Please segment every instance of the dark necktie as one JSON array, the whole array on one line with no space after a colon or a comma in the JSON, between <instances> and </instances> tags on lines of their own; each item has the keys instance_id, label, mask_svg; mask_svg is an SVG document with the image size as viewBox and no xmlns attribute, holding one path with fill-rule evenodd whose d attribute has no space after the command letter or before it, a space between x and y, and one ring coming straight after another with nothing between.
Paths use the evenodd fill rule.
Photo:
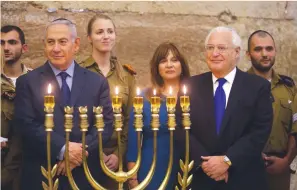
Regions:
<instances>
[{"instance_id":1,"label":"dark necktie","mask_svg":"<svg viewBox=\"0 0 297 190\"><path fill-rule=\"evenodd\" d=\"M63 106L71 105L70 104L70 96L71 94L70 89L66 81L66 79L69 75L65 72L60 72L58 75L61 77L62 81L62 88L61 86L62 98Z\"/></svg>"},{"instance_id":2,"label":"dark necktie","mask_svg":"<svg viewBox=\"0 0 297 190\"><path fill-rule=\"evenodd\" d=\"M216 124L216 128L217 134L219 134L221 125L223 118L225 110L226 102L226 96L224 91L223 86L226 81L227 80L223 78L219 78L217 81L219 82L219 84L215 92L214 101L215 99L215 110Z\"/></svg>"}]
</instances>

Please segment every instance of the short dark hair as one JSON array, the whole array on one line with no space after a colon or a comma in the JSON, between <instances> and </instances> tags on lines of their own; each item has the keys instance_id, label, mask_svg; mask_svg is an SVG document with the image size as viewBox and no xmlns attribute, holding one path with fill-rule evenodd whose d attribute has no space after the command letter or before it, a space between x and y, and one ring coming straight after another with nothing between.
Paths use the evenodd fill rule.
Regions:
<instances>
[{"instance_id":1,"label":"short dark hair","mask_svg":"<svg viewBox=\"0 0 297 190\"><path fill-rule=\"evenodd\" d=\"M160 87L162 87L164 84L163 78L161 76L159 72L159 65L162 59L166 58L168 55L169 51L171 51L174 56L179 60L182 68L182 73L180 79L180 81L183 81L183 79L188 78L190 75L189 67L187 62L185 58L182 54L178 49L176 45L170 42L165 42L161 44L160 44L155 51L153 56L150 62L151 75L151 79L152 85Z\"/></svg>"},{"instance_id":2,"label":"short dark hair","mask_svg":"<svg viewBox=\"0 0 297 190\"><path fill-rule=\"evenodd\" d=\"M272 39L275 46L275 42L274 39L270 33L266 31L262 30L258 30L254 32L249 36L248 41L248 50L250 53L250 49L251 41L252 37L257 34L258 36L262 37L266 37L268 34Z\"/></svg>"},{"instance_id":3,"label":"short dark hair","mask_svg":"<svg viewBox=\"0 0 297 190\"><path fill-rule=\"evenodd\" d=\"M12 31L16 31L19 35L19 39L20 39L22 45L25 44L25 37L24 33L18 26L10 25L6 25L2 27L1 28L1 33L7 33Z\"/></svg>"}]
</instances>

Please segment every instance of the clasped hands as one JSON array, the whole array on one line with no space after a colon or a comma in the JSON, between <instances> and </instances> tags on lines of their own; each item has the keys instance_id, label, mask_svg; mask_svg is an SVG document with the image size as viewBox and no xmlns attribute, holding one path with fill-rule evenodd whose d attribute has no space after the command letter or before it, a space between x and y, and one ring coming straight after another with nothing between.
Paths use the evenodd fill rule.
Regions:
<instances>
[{"instance_id":1,"label":"clasped hands","mask_svg":"<svg viewBox=\"0 0 297 190\"><path fill-rule=\"evenodd\" d=\"M69 143L69 157L70 171L71 171L76 167L81 165L82 163L82 143L70 142ZM66 168L65 153L64 156L64 160L62 160L58 162L57 175L65 175L66 177ZM86 156L88 156L88 151L86 151Z\"/></svg>"},{"instance_id":2,"label":"clasped hands","mask_svg":"<svg viewBox=\"0 0 297 190\"><path fill-rule=\"evenodd\" d=\"M201 167L205 174L209 176L211 178L217 181L219 181L224 180L227 184L229 175L228 171L229 167L229 165L228 164L224 162L224 156L203 156L201 157L203 161L201 165Z\"/></svg>"},{"instance_id":3,"label":"clasped hands","mask_svg":"<svg viewBox=\"0 0 297 190\"><path fill-rule=\"evenodd\" d=\"M69 142L69 157L70 171L71 171L78 166L80 166L82 163L82 145L81 143ZM110 170L115 171L118 167L118 158L115 154L111 154L107 156L104 153L104 161L106 165ZM66 177L66 163L65 159L58 162L57 175L65 175ZM86 156L88 156L88 152L86 150Z\"/></svg>"}]
</instances>

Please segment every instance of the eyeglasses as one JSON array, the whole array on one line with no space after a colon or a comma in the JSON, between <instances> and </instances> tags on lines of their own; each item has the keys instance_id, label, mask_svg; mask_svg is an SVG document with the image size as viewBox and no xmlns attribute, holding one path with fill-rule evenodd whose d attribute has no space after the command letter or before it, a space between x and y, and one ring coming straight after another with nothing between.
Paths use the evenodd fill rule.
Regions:
<instances>
[{"instance_id":1,"label":"eyeglasses","mask_svg":"<svg viewBox=\"0 0 297 190\"><path fill-rule=\"evenodd\" d=\"M217 45L206 45L205 48L207 53L211 53L216 50L214 49L217 48L217 50L219 53L223 53L227 51L228 50L228 46L225 44L221 44Z\"/></svg>"}]
</instances>

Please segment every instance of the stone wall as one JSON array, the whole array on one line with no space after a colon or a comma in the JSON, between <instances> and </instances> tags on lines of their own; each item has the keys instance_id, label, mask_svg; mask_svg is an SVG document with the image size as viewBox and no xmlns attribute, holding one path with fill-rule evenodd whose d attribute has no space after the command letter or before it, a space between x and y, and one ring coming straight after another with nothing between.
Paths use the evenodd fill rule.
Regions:
<instances>
[{"instance_id":1,"label":"stone wall","mask_svg":"<svg viewBox=\"0 0 297 190\"><path fill-rule=\"evenodd\" d=\"M148 81L149 77L148 71L149 65L148 63L157 45L164 41L171 41L176 43L184 53L190 64L191 70L191 74L196 74L207 71L208 69L204 59L204 39L211 28L221 25L228 25L234 27L242 37L243 42L242 59L239 65L240 69L247 70L251 65L244 55L246 49L248 36L254 31L258 29L263 29L268 31L274 36L277 46L277 60L275 66L276 70L281 73L290 76L297 82L297 2L177 2L179 1L167 2L76 2L2 2L1 5L1 25L8 24L15 24L21 26L25 33L27 41L31 50L24 55L24 62L30 67L35 68L45 62L42 41L44 34L45 24L58 17L65 17L75 22L78 27L78 33L82 40L81 47L76 59L80 61L84 59L90 55L90 46L87 41L86 32L86 26L89 19L97 13L105 13L112 17L117 27L117 44L115 48L115 52L121 62L131 64L138 72L137 79L141 85L145 84L144 81Z\"/></svg>"},{"instance_id":2,"label":"stone wall","mask_svg":"<svg viewBox=\"0 0 297 190\"><path fill-rule=\"evenodd\" d=\"M243 42L242 59L239 64L239 68L247 70L251 65L244 55L247 48L247 37L254 31L258 29L263 29L268 31L274 36L278 51L275 68L279 73L287 75L291 77L297 82L297 2L205 2L177 2L179 1L165 2L160 1L154 2L85 2L81 1L53 2L9 2L1 1L1 25L10 24L18 25L24 30L30 51L23 56L24 63L30 67L35 68L43 64L45 60L43 50L42 40L44 36L44 31L46 23L56 18L63 17L70 19L78 25L78 33L82 40L81 47L76 59L79 61L83 60L90 55L90 46L87 41L86 34L86 26L89 19L97 13L105 13L112 17L117 27L117 44L115 48L115 52L121 62L131 64L136 69L138 73L137 77L139 85L145 85L149 79L149 61L156 47L163 41L171 41L176 43L181 49L190 63L191 70L191 74L197 74L208 71L204 58L204 39L211 28L222 25L228 25L233 27L238 31L242 38ZM296 183L296 175L293 175L292 186L292 190Z\"/></svg>"}]
</instances>

